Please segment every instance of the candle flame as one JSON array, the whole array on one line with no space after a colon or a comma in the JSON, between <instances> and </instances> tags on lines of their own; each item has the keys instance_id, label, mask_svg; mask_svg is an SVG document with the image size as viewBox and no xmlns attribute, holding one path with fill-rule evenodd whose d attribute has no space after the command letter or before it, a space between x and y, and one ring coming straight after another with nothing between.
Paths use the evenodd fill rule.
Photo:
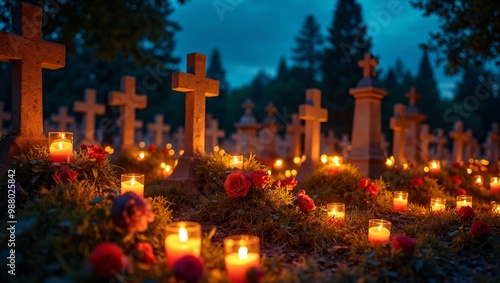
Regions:
<instances>
[{"instance_id":1,"label":"candle flame","mask_svg":"<svg viewBox=\"0 0 500 283\"><path fill-rule=\"evenodd\" d=\"M244 260L246 260L248 256L248 248L245 246L243 246L238 249L238 251L239 259Z\"/></svg>"},{"instance_id":2,"label":"candle flame","mask_svg":"<svg viewBox=\"0 0 500 283\"><path fill-rule=\"evenodd\" d=\"M134 177L132 177L131 184L133 187L135 185L135 181Z\"/></svg>"},{"instance_id":3,"label":"candle flame","mask_svg":"<svg viewBox=\"0 0 500 283\"><path fill-rule=\"evenodd\" d=\"M165 170L167 172L171 172L171 166L170 165L166 165Z\"/></svg>"},{"instance_id":4,"label":"candle flame","mask_svg":"<svg viewBox=\"0 0 500 283\"><path fill-rule=\"evenodd\" d=\"M463 200L463 204L465 205L466 204L466 200Z\"/></svg>"},{"instance_id":5,"label":"candle flame","mask_svg":"<svg viewBox=\"0 0 500 283\"><path fill-rule=\"evenodd\" d=\"M498 184L499 183L499 179L495 178L494 180L493 178L493 183Z\"/></svg>"},{"instance_id":6,"label":"candle flame","mask_svg":"<svg viewBox=\"0 0 500 283\"><path fill-rule=\"evenodd\" d=\"M402 200L403 199L401 194L400 196L399 194L399 200Z\"/></svg>"},{"instance_id":7,"label":"candle flame","mask_svg":"<svg viewBox=\"0 0 500 283\"><path fill-rule=\"evenodd\" d=\"M62 139L65 139L65 133L62 133Z\"/></svg>"},{"instance_id":8,"label":"candle flame","mask_svg":"<svg viewBox=\"0 0 500 283\"><path fill-rule=\"evenodd\" d=\"M328 159L327 155L323 154L320 158L322 163L325 164L326 163Z\"/></svg>"},{"instance_id":9,"label":"candle flame","mask_svg":"<svg viewBox=\"0 0 500 283\"><path fill-rule=\"evenodd\" d=\"M144 159L145 155L142 151L139 155L140 158L143 159Z\"/></svg>"},{"instance_id":10,"label":"candle flame","mask_svg":"<svg viewBox=\"0 0 500 283\"><path fill-rule=\"evenodd\" d=\"M268 175L271 176L272 171L270 170L268 170Z\"/></svg>"},{"instance_id":11,"label":"candle flame","mask_svg":"<svg viewBox=\"0 0 500 283\"><path fill-rule=\"evenodd\" d=\"M332 209L332 212L333 216L336 216L336 210L334 209Z\"/></svg>"},{"instance_id":12,"label":"candle flame","mask_svg":"<svg viewBox=\"0 0 500 283\"><path fill-rule=\"evenodd\" d=\"M389 167L393 166L394 163L392 159L388 158L387 158L385 163L387 167Z\"/></svg>"},{"instance_id":13,"label":"candle flame","mask_svg":"<svg viewBox=\"0 0 500 283\"><path fill-rule=\"evenodd\" d=\"M188 234L186 229L184 227L180 227L182 228L179 228L179 235L180 241L184 243L185 242L187 242L188 238Z\"/></svg>"},{"instance_id":14,"label":"candle flame","mask_svg":"<svg viewBox=\"0 0 500 283\"><path fill-rule=\"evenodd\" d=\"M234 164L238 164L238 157L236 156L233 157L233 162Z\"/></svg>"},{"instance_id":15,"label":"candle flame","mask_svg":"<svg viewBox=\"0 0 500 283\"><path fill-rule=\"evenodd\" d=\"M335 166L340 166L340 160L339 156L334 156L333 159L334 164L335 162Z\"/></svg>"},{"instance_id":16,"label":"candle flame","mask_svg":"<svg viewBox=\"0 0 500 283\"><path fill-rule=\"evenodd\" d=\"M379 230L380 232L383 227L381 224L378 228L378 232Z\"/></svg>"},{"instance_id":17,"label":"candle flame","mask_svg":"<svg viewBox=\"0 0 500 283\"><path fill-rule=\"evenodd\" d=\"M436 201L435 205L437 208L439 206L437 202Z\"/></svg>"},{"instance_id":18,"label":"candle flame","mask_svg":"<svg viewBox=\"0 0 500 283\"><path fill-rule=\"evenodd\" d=\"M481 183L482 181L481 177L477 177L476 181L477 183Z\"/></svg>"},{"instance_id":19,"label":"candle flame","mask_svg":"<svg viewBox=\"0 0 500 283\"><path fill-rule=\"evenodd\" d=\"M62 143L63 142L59 142L59 149L62 149L63 148Z\"/></svg>"},{"instance_id":20,"label":"candle flame","mask_svg":"<svg viewBox=\"0 0 500 283\"><path fill-rule=\"evenodd\" d=\"M432 166L433 169L436 169L437 167L437 163L436 162L432 162L431 166Z\"/></svg>"}]
</instances>

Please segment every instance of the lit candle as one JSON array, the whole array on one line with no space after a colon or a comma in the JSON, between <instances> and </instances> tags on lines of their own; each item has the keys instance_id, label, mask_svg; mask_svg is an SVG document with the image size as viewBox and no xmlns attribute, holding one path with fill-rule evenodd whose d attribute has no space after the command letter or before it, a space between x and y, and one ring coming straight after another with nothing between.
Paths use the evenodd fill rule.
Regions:
<instances>
[{"instance_id":1,"label":"lit candle","mask_svg":"<svg viewBox=\"0 0 500 283\"><path fill-rule=\"evenodd\" d=\"M440 172L441 167L441 163L440 162L436 160L433 160L429 162L429 169L431 174L439 174Z\"/></svg>"},{"instance_id":2,"label":"lit candle","mask_svg":"<svg viewBox=\"0 0 500 283\"><path fill-rule=\"evenodd\" d=\"M457 210L458 210L463 206L468 206L472 208L472 196L466 195L458 195L456 198L456 202Z\"/></svg>"},{"instance_id":3,"label":"lit candle","mask_svg":"<svg viewBox=\"0 0 500 283\"><path fill-rule=\"evenodd\" d=\"M391 226L391 222L385 220L377 219L373 219L369 221L368 240L372 245L383 244L389 242L390 230Z\"/></svg>"},{"instance_id":4,"label":"lit candle","mask_svg":"<svg viewBox=\"0 0 500 283\"><path fill-rule=\"evenodd\" d=\"M394 165L394 157L392 156L388 158L386 158L385 164L388 169L392 168Z\"/></svg>"},{"instance_id":5,"label":"lit candle","mask_svg":"<svg viewBox=\"0 0 500 283\"><path fill-rule=\"evenodd\" d=\"M274 163L274 168L279 169L283 166L284 162L283 159L276 159Z\"/></svg>"},{"instance_id":6,"label":"lit candle","mask_svg":"<svg viewBox=\"0 0 500 283\"><path fill-rule=\"evenodd\" d=\"M338 156L331 156L333 157L329 157L329 163L328 163L330 175L341 171L341 165L343 164L343 160L342 157Z\"/></svg>"},{"instance_id":7,"label":"lit candle","mask_svg":"<svg viewBox=\"0 0 500 283\"><path fill-rule=\"evenodd\" d=\"M430 204L432 213L433 212L441 212L445 210L446 200L445 198L431 198L431 202Z\"/></svg>"},{"instance_id":8,"label":"lit candle","mask_svg":"<svg viewBox=\"0 0 500 283\"><path fill-rule=\"evenodd\" d=\"M500 215L500 203L497 203L493 201L492 204L492 213L496 215Z\"/></svg>"},{"instance_id":9,"label":"lit candle","mask_svg":"<svg viewBox=\"0 0 500 283\"><path fill-rule=\"evenodd\" d=\"M241 155L236 155L232 157L230 163L230 167L233 168L242 169L243 167L243 156Z\"/></svg>"},{"instance_id":10,"label":"lit candle","mask_svg":"<svg viewBox=\"0 0 500 283\"><path fill-rule=\"evenodd\" d=\"M166 165L163 171L163 178L168 178L172 173L172 169L171 165Z\"/></svg>"},{"instance_id":11,"label":"lit candle","mask_svg":"<svg viewBox=\"0 0 500 283\"><path fill-rule=\"evenodd\" d=\"M168 268L172 268L178 260L185 256L190 255L200 258L201 246L201 224L194 222L174 222L167 225L166 231L165 248Z\"/></svg>"},{"instance_id":12,"label":"lit candle","mask_svg":"<svg viewBox=\"0 0 500 283\"><path fill-rule=\"evenodd\" d=\"M396 211L402 211L406 210L408 202L408 192L400 191L395 191L394 194L393 205L393 209Z\"/></svg>"},{"instance_id":13,"label":"lit candle","mask_svg":"<svg viewBox=\"0 0 500 283\"><path fill-rule=\"evenodd\" d=\"M239 235L237 236L231 236L224 239L225 261L226 270L231 283L247 283L246 274L249 268L253 267L258 268L260 265L260 256L259 237L248 235Z\"/></svg>"},{"instance_id":14,"label":"lit candle","mask_svg":"<svg viewBox=\"0 0 500 283\"><path fill-rule=\"evenodd\" d=\"M495 194L499 194L500 192L500 178L496 177L491 177L490 180L490 189L491 193Z\"/></svg>"},{"instance_id":15,"label":"lit candle","mask_svg":"<svg viewBox=\"0 0 500 283\"><path fill-rule=\"evenodd\" d=\"M475 184L481 186L483 184L483 180L481 175L476 175L475 174L474 179Z\"/></svg>"},{"instance_id":16,"label":"lit candle","mask_svg":"<svg viewBox=\"0 0 500 283\"><path fill-rule=\"evenodd\" d=\"M49 152L50 162L69 162L72 160L73 152L73 133L69 132L51 132L48 134L49 138L49 145L50 143Z\"/></svg>"},{"instance_id":17,"label":"lit candle","mask_svg":"<svg viewBox=\"0 0 500 283\"><path fill-rule=\"evenodd\" d=\"M142 174L131 173L121 174L121 193L123 194L130 191L135 193L141 197L142 199L144 195L144 175Z\"/></svg>"},{"instance_id":18,"label":"lit candle","mask_svg":"<svg viewBox=\"0 0 500 283\"><path fill-rule=\"evenodd\" d=\"M344 221L345 217L345 204L341 203L331 203L327 204L327 213L329 217L337 221L342 223Z\"/></svg>"}]
</instances>

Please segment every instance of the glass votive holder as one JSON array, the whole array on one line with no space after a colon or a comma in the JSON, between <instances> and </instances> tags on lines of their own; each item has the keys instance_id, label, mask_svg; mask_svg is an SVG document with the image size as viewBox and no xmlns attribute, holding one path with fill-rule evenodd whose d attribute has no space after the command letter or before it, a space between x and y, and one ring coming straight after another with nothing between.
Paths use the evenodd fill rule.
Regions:
<instances>
[{"instance_id":1,"label":"glass votive holder","mask_svg":"<svg viewBox=\"0 0 500 283\"><path fill-rule=\"evenodd\" d=\"M432 174L439 174L441 169L441 162L438 160L433 160L429 161L429 172Z\"/></svg>"},{"instance_id":2,"label":"glass votive holder","mask_svg":"<svg viewBox=\"0 0 500 283\"><path fill-rule=\"evenodd\" d=\"M497 215L495 216L500 216L500 203L497 203L494 201L491 202L492 207L492 211L491 209L492 214Z\"/></svg>"},{"instance_id":3,"label":"glass votive holder","mask_svg":"<svg viewBox=\"0 0 500 283\"><path fill-rule=\"evenodd\" d=\"M243 155L234 155L233 157L232 155L230 162L229 167L232 168L242 169L243 167Z\"/></svg>"},{"instance_id":4,"label":"glass votive holder","mask_svg":"<svg viewBox=\"0 0 500 283\"><path fill-rule=\"evenodd\" d=\"M391 222L386 220L380 219L370 219L369 222L368 237L368 241L373 245L384 244L389 242L390 233L391 227Z\"/></svg>"},{"instance_id":5,"label":"glass votive holder","mask_svg":"<svg viewBox=\"0 0 500 283\"><path fill-rule=\"evenodd\" d=\"M143 174L133 173L126 173L121 175L121 194L125 194L127 192L133 192L140 196L142 199L144 196L144 176Z\"/></svg>"},{"instance_id":6,"label":"glass votive holder","mask_svg":"<svg viewBox=\"0 0 500 283\"><path fill-rule=\"evenodd\" d=\"M72 161L73 153L73 132L48 132L49 146L49 156L51 162L68 162Z\"/></svg>"},{"instance_id":7,"label":"glass votive holder","mask_svg":"<svg viewBox=\"0 0 500 283\"><path fill-rule=\"evenodd\" d=\"M490 192L494 194L499 194L500 192L500 178L498 177L491 177L490 180Z\"/></svg>"},{"instance_id":8,"label":"glass votive holder","mask_svg":"<svg viewBox=\"0 0 500 283\"><path fill-rule=\"evenodd\" d=\"M195 222L179 221L167 224L166 230L165 247L165 251L167 259L167 267L172 269L177 261L185 256L190 255L200 259L202 231L200 223Z\"/></svg>"},{"instance_id":9,"label":"glass votive holder","mask_svg":"<svg viewBox=\"0 0 500 283\"><path fill-rule=\"evenodd\" d=\"M403 211L407 209L408 199L408 192L402 191L394 191L393 207L394 211Z\"/></svg>"},{"instance_id":10,"label":"glass votive holder","mask_svg":"<svg viewBox=\"0 0 500 283\"><path fill-rule=\"evenodd\" d=\"M327 206L327 212L328 216L334 220L342 223L344 221L345 217L345 204L341 203L328 203Z\"/></svg>"},{"instance_id":11,"label":"glass votive holder","mask_svg":"<svg viewBox=\"0 0 500 283\"><path fill-rule=\"evenodd\" d=\"M334 155L336 156L330 156L328 159L328 166L330 174L332 174L340 172L342 170L343 158L340 156Z\"/></svg>"},{"instance_id":12,"label":"glass votive holder","mask_svg":"<svg viewBox=\"0 0 500 283\"><path fill-rule=\"evenodd\" d=\"M468 206L472 208L472 196L468 195L460 195L456 196L456 204L457 212L461 207L465 206Z\"/></svg>"},{"instance_id":13,"label":"glass votive holder","mask_svg":"<svg viewBox=\"0 0 500 283\"><path fill-rule=\"evenodd\" d=\"M445 211L446 205L446 199L444 198L431 198L430 205L432 213L433 212L441 212Z\"/></svg>"},{"instance_id":14,"label":"glass votive holder","mask_svg":"<svg viewBox=\"0 0 500 283\"><path fill-rule=\"evenodd\" d=\"M224 238L225 263L226 269L230 282L235 283L247 283L246 274L249 268L253 267L257 268L260 267L260 241L259 237L251 235L237 235Z\"/></svg>"}]
</instances>

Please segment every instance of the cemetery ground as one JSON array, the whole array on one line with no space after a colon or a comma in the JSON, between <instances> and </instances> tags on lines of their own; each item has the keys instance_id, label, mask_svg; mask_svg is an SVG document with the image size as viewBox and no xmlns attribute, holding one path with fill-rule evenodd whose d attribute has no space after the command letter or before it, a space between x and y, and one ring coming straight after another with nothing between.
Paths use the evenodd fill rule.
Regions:
<instances>
[{"instance_id":1,"label":"cemetery ground","mask_svg":"<svg viewBox=\"0 0 500 283\"><path fill-rule=\"evenodd\" d=\"M139 162L135 151L126 151L110 159L98 148L76 149L72 163L50 163L48 147L37 147L21 155L2 178L2 184L14 184L15 205L2 209L1 252L3 260L15 254L14 264L5 266L16 274L3 273L2 282L174 282L176 277L182 282L228 282L224 259L223 239L228 236L242 234L257 235L260 239L261 266L247 272L248 282L499 282L498 272L500 251L500 215L491 202L499 198L488 190L488 184L477 183L477 174L485 180L498 174L498 166L486 166L480 162L447 164L436 175L425 172L425 164L387 168L378 178L366 179L353 165L345 164L335 171L322 164L304 181L296 184L294 179L285 177L282 170L273 169L270 176L266 173L270 167L267 160L258 160L253 157L245 158L242 170L229 166L232 157L220 150L194 159L198 194L194 195L179 188L162 186L162 171L157 163L161 160L170 161L161 150L151 150L147 158ZM174 221L193 221L201 224L203 233L200 267L198 261L189 261L173 269L166 267L165 244L165 226ZM146 174L145 201L133 198L132 205L126 207L126 195L121 195L118 177L124 170ZM369 219L383 219L391 222L389 243L373 245L368 240ZM408 191L409 201L406 211L393 210L393 191ZM346 203L345 220L339 220L328 216L326 203ZM465 194L473 196L472 209L456 210L455 195ZM446 198L446 210L433 212L429 207L430 198ZM5 220L16 220L14 239L8 229L13 226ZM2 202L7 204L11 196L2 189ZM107 248L97 250L105 242Z\"/></svg>"}]
</instances>

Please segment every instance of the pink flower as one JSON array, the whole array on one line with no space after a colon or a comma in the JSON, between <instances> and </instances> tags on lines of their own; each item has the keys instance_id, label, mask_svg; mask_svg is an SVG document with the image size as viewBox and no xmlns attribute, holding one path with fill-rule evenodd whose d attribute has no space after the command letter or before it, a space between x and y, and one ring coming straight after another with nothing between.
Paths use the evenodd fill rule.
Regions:
<instances>
[{"instance_id":1,"label":"pink flower","mask_svg":"<svg viewBox=\"0 0 500 283\"><path fill-rule=\"evenodd\" d=\"M367 188L367 192L371 195L377 195L379 194L379 190L378 186L374 183L372 182Z\"/></svg>"},{"instance_id":2,"label":"pink flower","mask_svg":"<svg viewBox=\"0 0 500 283\"><path fill-rule=\"evenodd\" d=\"M114 278L118 274L120 274L125 266L126 261L121 248L117 244L109 242L102 242L94 248L90 256L90 261L93 268L96 274L100 279L104 279L108 280Z\"/></svg>"},{"instance_id":3,"label":"pink flower","mask_svg":"<svg viewBox=\"0 0 500 283\"><path fill-rule=\"evenodd\" d=\"M138 242L136 245L136 250L142 252L142 256L140 260L142 263L151 264L155 263L156 261L156 257L153 251L153 249L152 245L148 242Z\"/></svg>"},{"instance_id":4,"label":"pink flower","mask_svg":"<svg viewBox=\"0 0 500 283\"><path fill-rule=\"evenodd\" d=\"M253 185L260 189L266 188L265 187L269 181L270 177L268 173L265 170L259 169L252 171L247 174L248 179L253 183Z\"/></svg>"},{"instance_id":5,"label":"pink flower","mask_svg":"<svg viewBox=\"0 0 500 283\"><path fill-rule=\"evenodd\" d=\"M188 255L181 258L175 263L174 268L174 274L179 283L180 282L193 283L200 282L203 277L204 273L204 266L200 259L191 255Z\"/></svg>"},{"instance_id":6,"label":"pink flower","mask_svg":"<svg viewBox=\"0 0 500 283\"><path fill-rule=\"evenodd\" d=\"M100 147L96 145L82 145L81 144L80 149L85 150L90 158L92 158L96 159L96 163L100 163L106 158L107 154L105 150Z\"/></svg>"},{"instance_id":7,"label":"pink flower","mask_svg":"<svg viewBox=\"0 0 500 283\"><path fill-rule=\"evenodd\" d=\"M241 170L236 170L236 171L228 175L224 184L224 188L227 195L231 198L237 198L241 197L246 196L250 188L251 183L246 176Z\"/></svg>"},{"instance_id":8,"label":"pink flower","mask_svg":"<svg viewBox=\"0 0 500 283\"><path fill-rule=\"evenodd\" d=\"M300 190L297 195L296 198L298 201L298 205L300 209L303 213L306 213L310 211L315 209L315 204L313 200L307 195L305 190Z\"/></svg>"},{"instance_id":9,"label":"pink flower","mask_svg":"<svg viewBox=\"0 0 500 283\"><path fill-rule=\"evenodd\" d=\"M477 220L471 225L470 229L470 233L476 237L484 237L491 236L492 234L490 227L482 220Z\"/></svg>"},{"instance_id":10,"label":"pink flower","mask_svg":"<svg viewBox=\"0 0 500 283\"><path fill-rule=\"evenodd\" d=\"M424 183L423 179L421 177L415 176L417 177L413 177L411 181L411 185L417 187L422 186Z\"/></svg>"},{"instance_id":11,"label":"pink flower","mask_svg":"<svg viewBox=\"0 0 500 283\"><path fill-rule=\"evenodd\" d=\"M281 185L287 189L288 191L293 190L293 188L297 185L298 181L293 177L288 177L281 181Z\"/></svg>"},{"instance_id":12,"label":"pink flower","mask_svg":"<svg viewBox=\"0 0 500 283\"><path fill-rule=\"evenodd\" d=\"M363 178L358 181L358 187L363 190L367 188L370 185L371 181L369 178Z\"/></svg>"},{"instance_id":13,"label":"pink flower","mask_svg":"<svg viewBox=\"0 0 500 283\"><path fill-rule=\"evenodd\" d=\"M76 171L71 169L68 165L61 165L60 167L59 165L56 171L53 175L53 179L58 183L71 182L75 181L78 175Z\"/></svg>"},{"instance_id":14,"label":"pink flower","mask_svg":"<svg viewBox=\"0 0 500 283\"><path fill-rule=\"evenodd\" d=\"M416 246L416 242L414 239L401 235L397 235L392 238L392 248L393 252L402 251L402 252L405 256L410 257L412 256L415 250Z\"/></svg>"}]
</instances>

